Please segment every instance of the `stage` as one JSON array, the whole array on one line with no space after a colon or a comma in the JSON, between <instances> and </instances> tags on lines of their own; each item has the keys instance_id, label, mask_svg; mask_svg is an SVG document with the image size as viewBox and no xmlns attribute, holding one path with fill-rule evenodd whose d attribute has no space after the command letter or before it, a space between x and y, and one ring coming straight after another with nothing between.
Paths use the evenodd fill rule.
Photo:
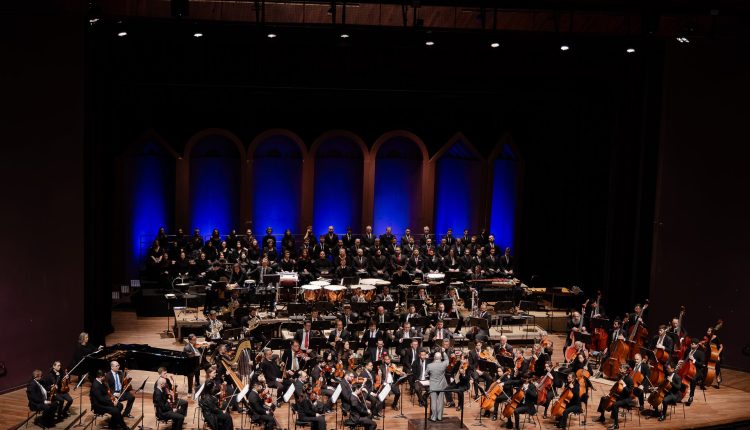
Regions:
<instances>
[{"instance_id":1,"label":"stage","mask_svg":"<svg viewBox=\"0 0 750 430\"><path fill-rule=\"evenodd\" d=\"M705 391L706 402L701 392L697 389L694 403L689 407L685 407L685 418L679 404L675 414L663 422L641 416L639 428L660 429L716 428L742 428L750 425L750 394L747 374L726 370L724 376L725 382L721 389L709 388ZM114 312L112 316L116 332L107 338L107 344L124 343L146 343L155 347L181 350L183 344L163 335L167 319L154 317L136 317L135 312ZM385 409L385 419L377 422L378 428L386 427L390 430L419 430L424 428L424 409L419 406L415 396L411 397L405 388L403 398L403 413L408 419L396 418L398 411L389 408ZM22 428L27 416L27 402L25 387L0 396L0 428ZM156 376L155 372L131 371L135 386L139 386L145 378L149 378L144 399L143 425L155 429L157 424L154 416L151 394ZM608 392L611 382L599 379L591 379L595 389L591 396L586 427L592 429L604 429L612 424L608 414L606 426L594 422L599 396ZM505 421L482 418L482 427L478 426L478 403L471 401L467 395L463 418L465 428L484 427L491 429L504 428ZM453 408L445 408L444 422L428 423L427 429L438 429L457 428L461 414ZM71 391L74 401L71 417L54 428L63 429L72 428L78 422L76 418L79 411L79 391ZM82 408L88 411L81 417L84 425L90 423L93 417L88 400L88 384L84 384L82 391ZM294 423L288 420L289 405L285 404L275 412L281 428L294 428ZM137 418L125 420L133 430L138 426L141 413L141 393L136 395L132 414ZM189 399L188 415L185 421L185 428L198 429L199 425L196 414L194 420L195 401ZM329 429L341 428L341 413L327 415L327 425ZM176 377L177 390L181 398L187 398L187 386L183 377ZM637 412L623 425L621 419L621 426L625 428L638 426ZM544 429L555 428L552 419L542 419L540 408L539 417ZM240 428L240 416L233 412L235 428ZM561 361L560 348L556 348L553 362ZM562 345L563 340L560 336L552 335L556 345ZM571 422L571 428L579 428L578 421L575 417ZM45 372L47 368L39 363L33 363ZM526 428L536 425L527 421ZM245 421L244 428L249 428L249 422ZM741 423L737 427L731 423Z\"/></svg>"}]
</instances>

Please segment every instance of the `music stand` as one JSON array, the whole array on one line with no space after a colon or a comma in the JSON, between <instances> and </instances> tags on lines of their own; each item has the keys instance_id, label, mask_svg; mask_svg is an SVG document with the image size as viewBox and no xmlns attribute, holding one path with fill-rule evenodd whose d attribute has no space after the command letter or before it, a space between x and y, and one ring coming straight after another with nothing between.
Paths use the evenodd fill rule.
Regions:
<instances>
[{"instance_id":1,"label":"music stand","mask_svg":"<svg viewBox=\"0 0 750 430\"><path fill-rule=\"evenodd\" d=\"M322 333L324 329L325 330L331 329L331 322L327 320L324 320L320 321L312 321L311 324L311 330L313 330L318 331Z\"/></svg>"},{"instance_id":2,"label":"music stand","mask_svg":"<svg viewBox=\"0 0 750 430\"><path fill-rule=\"evenodd\" d=\"M78 423L74 427L87 427L82 424L82 417L86 411L82 407L82 389L79 393L79 412ZM82 374L82 376L73 391L78 390L78 389L88 377L88 372Z\"/></svg>"},{"instance_id":3,"label":"music stand","mask_svg":"<svg viewBox=\"0 0 750 430\"><path fill-rule=\"evenodd\" d=\"M482 419L483 411L481 407L481 405L484 401L487 395L486 392L482 387L477 384L476 387L480 393L480 398L479 405L480 405L478 413L478 423L472 425L472 426L481 427L486 427L486 425L482 423ZM482 363L483 362L480 362L480 368ZM462 407L462 412L465 407L465 404L463 409ZM494 366L494 363L487 363L489 364L493 364Z\"/></svg>"},{"instance_id":4,"label":"music stand","mask_svg":"<svg viewBox=\"0 0 750 430\"><path fill-rule=\"evenodd\" d=\"M410 324L411 322L412 327L418 327L423 328L429 325L430 320L428 317L424 316L420 316L420 317L410 319Z\"/></svg>"},{"instance_id":5,"label":"music stand","mask_svg":"<svg viewBox=\"0 0 750 430\"><path fill-rule=\"evenodd\" d=\"M167 315L167 326L166 331L162 333L165 337L174 337L174 333L171 331L170 324L170 317L172 309L171 302L169 302L173 300L177 301L177 296L173 293L165 293L164 297L167 303L168 312Z\"/></svg>"},{"instance_id":6,"label":"music stand","mask_svg":"<svg viewBox=\"0 0 750 430\"><path fill-rule=\"evenodd\" d=\"M585 332L587 333L579 332L573 332L574 334L574 341L579 341L583 342L584 346L590 344L591 340L591 333Z\"/></svg>"},{"instance_id":7,"label":"music stand","mask_svg":"<svg viewBox=\"0 0 750 430\"><path fill-rule=\"evenodd\" d=\"M358 276L350 277L347 276L342 278L340 284L341 285L345 286L356 285L359 283L359 278Z\"/></svg>"},{"instance_id":8,"label":"music stand","mask_svg":"<svg viewBox=\"0 0 750 430\"><path fill-rule=\"evenodd\" d=\"M140 387L136 390L136 395L139 391L141 394L141 415L139 419L140 423L139 429L142 430L150 430L150 428L144 426L144 418L145 414L144 403L144 393L145 395L144 388L145 386L150 377L147 377L143 382Z\"/></svg>"},{"instance_id":9,"label":"music stand","mask_svg":"<svg viewBox=\"0 0 750 430\"><path fill-rule=\"evenodd\" d=\"M488 332L489 334L489 321L485 318L474 317L470 317L469 326L476 326Z\"/></svg>"},{"instance_id":10,"label":"music stand","mask_svg":"<svg viewBox=\"0 0 750 430\"><path fill-rule=\"evenodd\" d=\"M291 302L287 304L288 316L299 315L307 315L308 303L303 303L295 302L293 303Z\"/></svg>"},{"instance_id":11,"label":"music stand","mask_svg":"<svg viewBox=\"0 0 750 430\"><path fill-rule=\"evenodd\" d=\"M364 302L365 303L359 302L352 302L350 305L353 313L357 313L360 316L369 311L370 303Z\"/></svg>"},{"instance_id":12,"label":"music stand","mask_svg":"<svg viewBox=\"0 0 750 430\"><path fill-rule=\"evenodd\" d=\"M383 306L386 311L392 313L394 310L396 305L396 301L382 301L375 303L379 306Z\"/></svg>"},{"instance_id":13,"label":"music stand","mask_svg":"<svg viewBox=\"0 0 750 430\"><path fill-rule=\"evenodd\" d=\"M313 309L317 310L321 313L329 313L333 310L335 309L335 303L326 301L317 301L319 302L314 302L313 307Z\"/></svg>"},{"instance_id":14,"label":"music stand","mask_svg":"<svg viewBox=\"0 0 750 430\"><path fill-rule=\"evenodd\" d=\"M283 351L291 347L291 340L287 340L282 338L271 338L266 344L263 348L268 348L272 350L276 350Z\"/></svg>"},{"instance_id":15,"label":"music stand","mask_svg":"<svg viewBox=\"0 0 750 430\"><path fill-rule=\"evenodd\" d=\"M415 298L410 298L412 299L407 299L407 308L412 305L414 305L418 312L423 309L424 301L423 299Z\"/></svg>"}]
</instances>

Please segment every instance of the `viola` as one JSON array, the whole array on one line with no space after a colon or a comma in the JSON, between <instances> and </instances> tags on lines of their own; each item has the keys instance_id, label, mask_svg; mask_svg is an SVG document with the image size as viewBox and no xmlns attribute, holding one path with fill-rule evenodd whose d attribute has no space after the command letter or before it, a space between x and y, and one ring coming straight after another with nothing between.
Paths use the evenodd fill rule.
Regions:
<instances>
[{"instance_id":1,"label":"viola","mask_svg":"<svg viewBox=\"0 0 750 430\"><path fill-rule=\"evenodd\" d=\"M66 393L70 391L69 383L70 381L70 373L67 368L66 370L65 368L65 376L61 379L59 388L59 392L62 393Z\"/></svg>"}]
</instances>

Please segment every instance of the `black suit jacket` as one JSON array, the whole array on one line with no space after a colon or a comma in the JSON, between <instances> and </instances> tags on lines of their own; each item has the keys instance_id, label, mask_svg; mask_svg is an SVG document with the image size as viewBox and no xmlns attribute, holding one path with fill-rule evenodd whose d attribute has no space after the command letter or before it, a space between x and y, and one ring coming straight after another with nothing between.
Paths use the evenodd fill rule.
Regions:
<instances>
[{"instance_id":1,"label":"black suit jacket","mask_svg":"<svg viewBox=\"0 0 750 430\"><path fill-rule=\"evenodd\" d=\"M264 359L260 364L261 371L265 378L269 382L274 381L282 376L281 372L279 368L275 363L268 361Z\"/></svg>"},{"instance_id":2,"label":"black suit jacket","mask_svg":"<svg viewBox=\"0 0 750 430\"><path fill-rule=\"evenodd\" d=\"M414 376L415 380L428 379L423 373L422 370L422 364L420 359L418 358L412 365L411 370L412 368L412 373ZM426 367L429 363L429 361L425 359L425 372L427 371L427 367Z\"/></svg>"},{"instance_id":3,"label":"black suit jacket","mask_svg":"<svg viewBox=\"0 0 750 430\"><path fill-rule=\"evenodd\" d=\"M101 410L106 407L112 407L113 404L107 393L107 387L102 383L98 380L94 380L91 387L90 394L90 398L92 409L96 412Z\"/></svg>"},{"instance_id":4,"label":"black suit jacket","mask_svg":"<svg viewBox=\"0 0 750 430\"><path fill-rule=\"evenodd\" d=\"M260 416L267 414L267 409L263 406L263 402L258 393L254 390L250 390L247 397L248 401L251 411L253 420L257 421Z\"/></svg>"},{"instance_id":5,"label":"black suit jacket","mask_svg":"<svg viewBox=\"0 0 750 430\"><path fill-rule=\"evenodd\" d=\"M669 335L665 334L663 341L664 350L671 353L673 350L673 341ZM656 349L656 346L660 336L658 334L652 338L651 345L651 349L654 350Z\"/></svg>"},{"instance_id":6,"label":"black suit jacket","mask_svg":"<svg viewBox=\"0 0 750 430\"><path fill-rule=\"evenodd\" d=\"M117 392L115 390L115 380L112 372L110 369L105 375L105 381L107 385L112 391L113 393ZM125 389L124 379L123 375L123 371L118 371L119 381L120 379L121 390Z\"/></svg>"},{"instance_id":7,"label":"black suit jacket","mask_svg":"<svg viewBox=\"0 0 750 430\"><path fill-rule=\"evenodd\" d=\"M26 392L27 393L28 405L31 410L38 411L43 410L45 406L45 402L47 399L43 392L41 388L33 378L28 384ZM40 380L40 384L42 383Z\"/></svg>"},{"instance_id":8,"label":"black suit jacket","mask_svg":"<svg viewBox=\"0 0 750 430\"><path fill-rule=\"evenodd\" d=\"M163 391L158 388L153 391L153 400L155 411L157 418L161 418L164 414L170 412L171 408L168 402L168 398L167 394Z\"/></svg>"},{"instance_id":9,"label":"black suit jacket","mask_svg":"<svg viewBox=\"0 0 750 430\"><path fill-rule=\"evenodd\" d=\"M350 333L345 329L343 329L339 337L340 337L342 341L348 341L350 337ZM328 338L328 342L335 342L336 334L336 328L332 329Z\"/></svg>"}]
</instances>

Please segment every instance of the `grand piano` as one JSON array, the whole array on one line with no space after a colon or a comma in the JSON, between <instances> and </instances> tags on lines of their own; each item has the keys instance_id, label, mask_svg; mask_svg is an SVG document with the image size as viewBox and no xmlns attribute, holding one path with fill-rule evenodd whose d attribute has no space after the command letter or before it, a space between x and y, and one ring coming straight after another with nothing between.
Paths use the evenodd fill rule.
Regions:
<instances>
[{"instance_id":1,"label":"grand piano","mask_svg":"<svg viewBox=\"0 0 750 430\"><path fill-rule=\"evenodd\" d=\"M110 362L114 360L119 362L122 369L152 371L157 371L159 367L166 367L169 373L188 376L199 366L200 357L188 357L185 352L153 347L143 344L115 344L94 353L85 358L81 365L81 371L86 372L95 372L100 369L107 371L110 369Z\"/></svg>"}]
</instances>

